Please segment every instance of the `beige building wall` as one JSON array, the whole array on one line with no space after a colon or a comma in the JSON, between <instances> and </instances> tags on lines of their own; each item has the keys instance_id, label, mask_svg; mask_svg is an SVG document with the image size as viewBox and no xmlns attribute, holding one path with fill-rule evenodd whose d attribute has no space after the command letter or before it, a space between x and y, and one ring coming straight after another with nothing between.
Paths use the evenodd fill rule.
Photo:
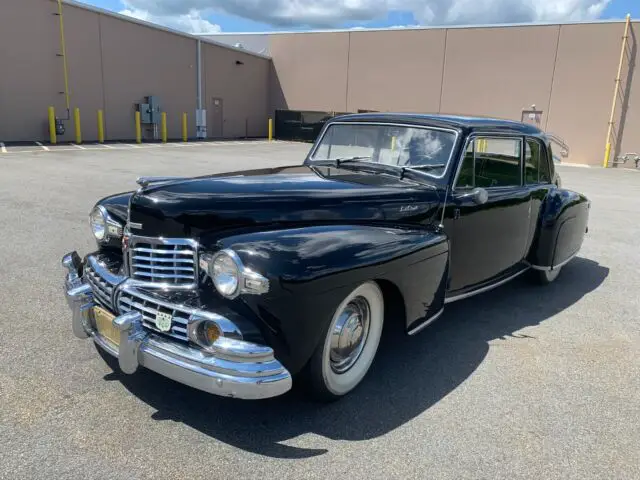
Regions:
<instances>
[{"instance_id":1,"label":"beige building wall","mask_svg":"<svg viewBox=\"0 0 640 480\"><path fill-rule=\"evenodd\" d=\"M447 31L445 62L445 69L443 77L441 112L458 114L487 115L520 120L523 108L527 108L535 104L537 109L546 111L549 101L559 26L452 29Z\"/></svg>"},{"instance_id":2,"label":"beige building wall","mask_svg":"<svg viewBox=\"0 0 640 480\"><path fill-rule=\"evenodd\" d=\"M149 95L157 95L162 109L167 113L169 138L181 138L181 112L188 113L188 133L190 137L196 136L197 80L197 38L172 32L96 9L66 2L63 6L68 65L71 118L65 121L66 133L57 139L62 142L75 140L73 108L80 107L83 141L97 141L97 109L104 109L106 140L129 140L135 137L134 113L136 103L141 103ZM0 135L0 141L48 141L47 107L54 106L58 117L66 118L62 57L58 56L61 51L57 2L49 0L5 0L4 14L0 16ZM209 108L206 92L221 96L226 104L224 137L265 136L267 127L269 59L203 40L203 108ZM146 139L153 138L150 130L142 132Z\"/></svg>"},{"instance_id":3,"label":"beige building wall","mask_svg":"<svg viewBox=\"0 0 640 480\"><path fill-rule=\"evenodd\" d=\"M564 139L570 145L570 157L564 161L597 165L602 163L605 140L624 25L624 21L575 24L428 29L276 34L271 35L269 51L273 58L270 95L271 109L286 108L298 110L341 111L374 110L482 115L521 120L523 110L533 106L543 111L541 127ZM623 84L616 117L617 136L614 140L614 156L619 152L640 151L640 136L632 133L640 130L640 73L633 71L632 57L640 64L638 49L632 45L625 61ZM635 35L639 26L636 22L630 43L637 45Z\"/></svg>"},{"instance_id":4,"label":"beige building wall","mask_svg":"<svg viewBox=\"0 0 640 480\"><path fill-rule=\"evenodd\" d=\"M605 140L610 113L615 78L618 65L624 24L563 25L560 31L560 39L547 125L547 131L556 133L565 139L571 148L571 159L580 163L602 164L604 153Z\"/></svg>"},{"instance_id":5,"label":"beige building wall","mask_svg":"<svg viewBox=\"0 0 640 480\"><path fill-rule=\"evenodd\" d=\"M0 141L13 140L19 141L24 140L42 139L46 136L47 120L47 105L56 105L61 110L64 106L64 97L57 92L62 91L62 62L56 56L58 49L55 40L58 34L58 28L54 14L56 10L54 3L37 0L10 0L11 6L4 5L3 12L0 17Z\"/></svg>"},{"instance_id":6,"label":"beige building wall","mask_svg":"<svg viewBox=\"0 0 640 480\"><path fill-rule=\"evenodd\" d=\"M253 137L266 136L268 128L268 93L270 60L231 50L227 50L211 45L203 45L203 108L207 109L207 123L209 135L218 137L220 132L222 137ZM216 115L214 99L220 99L222 104L222 115Z\"/></svg>"},{"instance_id":7,"label":"beige building wall","mask_svg":"<svg viewBox=\"0 0 640 480\"><path fill-rule=\"evenodd\" d=\"M347 111L391 109L412 112L438 112L441 91L446 29L439 30L413 30L380 32L354 32L350 34L350 45L348 57L348 80Z\"/></svg>"},{"instance_id":8,"label":"beige building wall","mask_svg":"<svg viewBox=\"0 0 640 480\"><path fill-rule=\"evenodd\" d=\"M303 109L308 110L346 111L347 106L347 83L350 33L317 33L272 35L269 49L274 65L271 87L272 96L278 96L279 102L272 102L275 108Z\"/></svg>"},{"instance_id":9,"label":"beige building wall","mask_svg":"<svg viewBox=\"0 0 640 480\"><path fill-rule=\"evenodd\" d=\"M630 33L629 46L626 52L626 58L635 68L629 69L628 67L624 69L622 80L622 85L625 93L619 97L618 105L620 116L616 118L617 124L623 126L622 133L619 137L618 141L619 147L617 150L621 153L627 153L634 152L640 154L640 50L637 45L640 40L640 22L633 22Z\"/></svg>"}]
</instances>

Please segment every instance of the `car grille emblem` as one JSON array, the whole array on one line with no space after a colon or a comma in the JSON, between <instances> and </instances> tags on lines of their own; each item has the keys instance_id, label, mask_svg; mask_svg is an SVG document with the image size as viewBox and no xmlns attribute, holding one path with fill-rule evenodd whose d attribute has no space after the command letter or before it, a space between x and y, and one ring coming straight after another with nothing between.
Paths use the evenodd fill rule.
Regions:
<instances>
[{"instance_id":1,"label":"car grille emblem","mask_svg":"<svg viewBox=\"0 0 640 480\"><path fill-rule=\"evenodd\" d=\"M163 332L169 332L171 329L172 319L172 315L170 314L158 311L156 314L155 324L158 329Z\"/></svg>"}]
</instances>

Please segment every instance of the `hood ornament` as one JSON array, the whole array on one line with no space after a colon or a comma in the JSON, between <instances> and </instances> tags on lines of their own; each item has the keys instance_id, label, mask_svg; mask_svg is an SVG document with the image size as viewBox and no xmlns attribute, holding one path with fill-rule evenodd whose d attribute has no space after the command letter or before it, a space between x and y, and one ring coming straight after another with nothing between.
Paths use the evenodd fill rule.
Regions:
<instances>
[{"instance_id":1,"label":"hood ornament","mask_svg":"<svg viewBox=\"0 0 640 480\"><path fill-rule=\"evenodd\" d=\"M182 177L160 176L155 177L151 176L141 176L136 179L136 183L143 188L153 183L159 183L172 181L183 180L187 179L187 177Z\"/></svg>"}]
</instances>

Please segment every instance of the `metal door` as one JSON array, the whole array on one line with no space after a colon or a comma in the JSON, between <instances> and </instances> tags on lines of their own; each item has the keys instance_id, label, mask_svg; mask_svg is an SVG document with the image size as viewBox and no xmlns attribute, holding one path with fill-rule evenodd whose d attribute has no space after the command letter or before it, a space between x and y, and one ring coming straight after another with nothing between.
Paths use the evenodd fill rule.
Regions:
<instances>
[{"instance_id":1,"label":"metal door","mask_svg":"<svg viewBox=\"0 0 640 480\"><path fill-rule=\"evenodd\" d=\"M210 127L210 136L213 138L223 138L224 134L224 130L223 126L224 122L223 107L223 99L215 97L212 100L211 116Z\"/></svg>"}]
</instances>

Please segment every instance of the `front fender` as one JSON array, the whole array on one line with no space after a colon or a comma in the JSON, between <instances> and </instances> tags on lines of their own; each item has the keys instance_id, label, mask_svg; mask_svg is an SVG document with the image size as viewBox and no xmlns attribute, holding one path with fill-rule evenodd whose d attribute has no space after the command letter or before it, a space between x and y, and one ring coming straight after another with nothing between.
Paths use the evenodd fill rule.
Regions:
<instances>
[{"instance_id":1,"label":"front fender","mask_svg":"<svg viewBox=\"0 0 640 480\"><path fill-rule=\"evenodd\" d=\"M280 360L294 373L303 367L320 341L325 327L339 304L349 292L362 282L370 280L387 281L395 285L403 297L406 315L405 324L407 328L428 318L441 309L443 304L449 245L445 233L431 228L405 228L381 226L333 225L276 230L238 234L217 241L214 249L231 248L237 253L246 266L266 276L270 282L269 294L257 296L244 296L239 300L249 306L263 323L263 337L276 351Z\"/></svg>"},{"instance_id":2,"label":"front fender","mask_svg":"<svg viewBox=\"0 0 640 480\"><path fill-rule=\"evenodd\" d=\"M96 203L96 205L103 205L112 217L123 225L127 222L130 199L134 192L126 192L113 195L103 198Z\"/></svg>"}]
</instances>

